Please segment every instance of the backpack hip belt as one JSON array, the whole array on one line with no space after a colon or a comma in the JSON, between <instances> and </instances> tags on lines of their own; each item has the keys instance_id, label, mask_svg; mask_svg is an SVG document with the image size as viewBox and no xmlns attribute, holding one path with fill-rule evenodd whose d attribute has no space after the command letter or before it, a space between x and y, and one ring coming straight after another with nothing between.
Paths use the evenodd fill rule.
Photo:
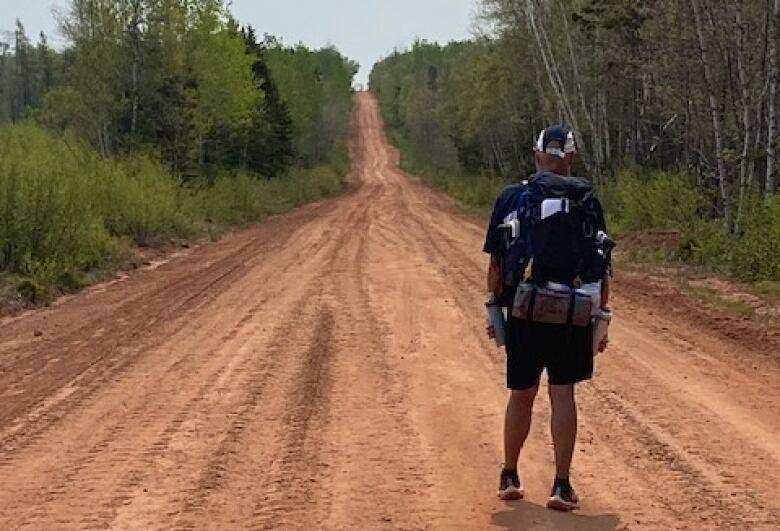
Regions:
<instances>
[{"instance_id":1,"label":"backpack hip belt","mask_svg":"<svg viewBox=\"0 0 780 531\"><path fill-rule=\"evenodd\" d=\"M580 327L587 327L591 325L593 305L592 296L561 284L549 283L538 285L531 283L521 283L517 289L511 314L516 318L532 322L565 325Z\"/></svg>"}]
</instances>

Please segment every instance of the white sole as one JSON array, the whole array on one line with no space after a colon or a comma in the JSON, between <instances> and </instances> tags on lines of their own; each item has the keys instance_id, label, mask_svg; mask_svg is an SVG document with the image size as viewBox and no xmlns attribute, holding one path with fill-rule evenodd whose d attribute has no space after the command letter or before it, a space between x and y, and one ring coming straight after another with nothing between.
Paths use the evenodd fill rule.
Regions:
<instances>
[{"instance_id":1,"label":"white sole","mask_svg":"<svg viewBox=\"0 0 780 531\"><path fill-rule=\"evenodd\" d=\"M501 500L506 501L512 501L519 500L524 498L524 491L520 489L515 488L511 488L498 492L498 496Z\"/></svg>"},{"instance_id":2,"label":"white sole","mask_svg":"<svg viewBox=\"0 0 780 531\"><path fill-rule=\"evenodd\" d=\"M558 496L555 496L550 498L546 505L548 509L565 512L573 511L574 510L579 509L579 504L567 501Z\"/></svg>"}]
</instances>

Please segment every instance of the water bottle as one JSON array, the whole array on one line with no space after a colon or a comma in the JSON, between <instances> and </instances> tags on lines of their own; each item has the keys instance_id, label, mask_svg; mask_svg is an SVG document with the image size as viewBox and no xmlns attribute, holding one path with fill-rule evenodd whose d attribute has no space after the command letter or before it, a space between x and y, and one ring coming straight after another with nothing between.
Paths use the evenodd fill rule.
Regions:
<instances>
[{"instance_id":1,"label":"water bottle","mask_svg":"<svg viewBox=\"0 0 780 531\"><path fill-rule=\"evenodd\" d=\"M600 307L597 313L594 314L593 323L593 343L592 347L594 356L599 355L599 348L603 340L607 337L609 328L612 318L612 310L608 307Z\"/></svg>"},{"instance_id":2,"label":"water bottle","mask_svg":"<svg viewBox=\"0 0 780 531\"><path fill-rule=\"evenodd\" d=\"M495 331L495 342L498 347L504 346L506 338L506 317L504 312L504 308L500 305L493 294L489 294L486 304L487 316L487 321L488 325L493 327Z\"/></svg>"}]
</instances>

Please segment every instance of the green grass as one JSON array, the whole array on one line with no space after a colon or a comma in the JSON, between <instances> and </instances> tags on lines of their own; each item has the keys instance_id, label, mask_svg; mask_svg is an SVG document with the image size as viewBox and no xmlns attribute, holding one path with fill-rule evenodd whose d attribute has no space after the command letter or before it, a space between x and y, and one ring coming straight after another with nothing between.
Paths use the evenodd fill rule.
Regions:
<instances>
[{"instance_id":1,"label":"green grass","mask_svg":"<svg viewBox=\"0 0 780 531\"><path fill-rule=\"evenodd\" d=\"M752 319L756 318L757 314L755 308L743 302L725 298L715 290L707 287L687 284L683 288L700 301L714 306L724 311L729 314Z\"/></svg>"},{"instance_id":2,"label":"green grass","mask_svg":"<svg viewBox=\"0 0 780 531\"><path fill-rule=\"evenodd\" d=\"M780 300L780 281L760 281L753 284L754 289L760 294L766 297L776 298L774 299Z\"/></svg>"},{"instance_id":3,"label":"green grass","mask_svg":"<svg viewBox=\"0 0 780 531\"><path fill-rule=\"evenodd\" d=\"M87 285L127 257L133 245L158 246L206 235L215 236L229 227L251 223L340 191L346 173L345 156L341 152L334 163L309 170L293 169L288 176L270 180L245 173L221 174L211 183L183 183L150 154L136 154L116 159L105 159L90 148L68 137L56 136L30 123L0 127L0 299L9 300L20 294L34 302L44 302L61 291L71 291Z\"/></svg>"}]
</instances>

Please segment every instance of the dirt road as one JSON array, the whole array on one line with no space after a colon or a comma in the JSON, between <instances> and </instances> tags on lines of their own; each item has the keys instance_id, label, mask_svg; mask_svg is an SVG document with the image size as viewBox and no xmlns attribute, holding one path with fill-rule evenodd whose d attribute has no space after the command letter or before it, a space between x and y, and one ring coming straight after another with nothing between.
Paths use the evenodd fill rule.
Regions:
<instances>
[{"instance_id":1,"label":"dirt road","mask_svg":"<svg viewBox=\"0 0 780 531\"><path fill-rule=\"evenodd\" d=\"M44 310L4 322L0 331L0 529L489 529L605 531L619 529L780 529L777 482L780 477L780 366L775 357L743 349L714 331L689 326L686 316L631 295L642 286L618 286L612 350L599 358L596 380L580 387L580 441L575 460L575 483L585 503L579 515L554 514L542 508L552 479L552 452L547 431L547 398L540 396L535 424L522 464L530 501L503 505L494 496L501 459L504 355L483 336L483 226L455 211L450 201L399 173L396 154L386 143L375 102L365 94L357 97L354 189L342 197L310 206L84 293Z\"/></svg>"}]
</instances>

